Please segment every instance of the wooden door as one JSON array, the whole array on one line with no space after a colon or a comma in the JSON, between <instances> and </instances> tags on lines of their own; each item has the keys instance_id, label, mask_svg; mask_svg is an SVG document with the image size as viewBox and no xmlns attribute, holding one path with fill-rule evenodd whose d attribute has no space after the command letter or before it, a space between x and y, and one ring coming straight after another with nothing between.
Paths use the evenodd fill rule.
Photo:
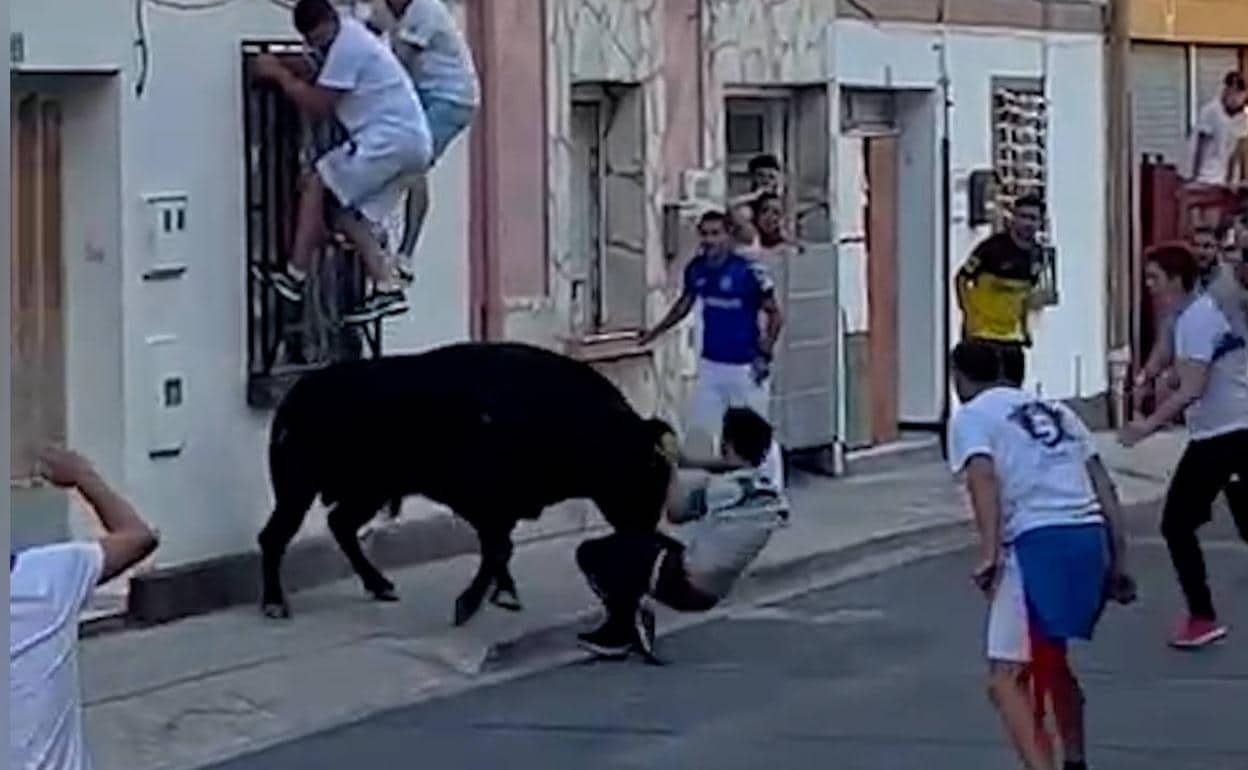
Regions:
<instances>
[{"instance_id":1,"label":"wooden door","mask_svg":"<svg viewBox=\"0 0 1248 770\"><path fill-rule=\"evenodd\" d=\"M868 374L870 385L870 419L872 442L878 444L894 440L899 436L898 282L897 227L898 170L897 139L893 135L868 138L865 143L865 160L868 188L867 221L868 325Z\"/></svg>"},{"instance_id":2,"label":"wooden door","mask_svg":"<svg viewBox=\"0 0 1248 770\"><path fill-rule=\"evenodd\" d=\"M24 480L33 476L38 448L43 442L64 442L66 437L64 311L61 228L62 224L61 163L61 109L57 102L35 94L14 94L11 103L11 333L11 480Z\"/></svg>"}]
</instances>

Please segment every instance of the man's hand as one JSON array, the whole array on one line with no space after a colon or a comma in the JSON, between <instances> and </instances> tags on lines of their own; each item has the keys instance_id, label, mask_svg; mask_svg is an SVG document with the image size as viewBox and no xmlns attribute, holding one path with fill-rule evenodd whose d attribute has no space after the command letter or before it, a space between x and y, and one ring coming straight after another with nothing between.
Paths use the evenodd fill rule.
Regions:
<instances>
[{"instance_id":1,"label":"man's hand","mask_svg":"<svg viewBox=\"0 0 1248 770\"><path fill-rule=\"evenodd\" d=\"M53 446L48 446L41 451L38 458L40 475L56 486L63 488L77 487L83 482L95 475L95 470L91 462L81 455L71 450Z\"/></svg>"},{"instance_id":2,"label":"man's hand","mask_svg":"<svg viewBox=\"0 0 1248 770\"><path fill-rule=\"evenodd\" d=\"M1137 418L1121 428L1118 435L1119 443L1125 447L1130 448L1136 445L1142 441L1151 433L1145 421Z\"/></svg>"},{"instance_id":3,"label":"man's hand","mask_svg":"<svg viewBox=\"0 0 1248 770\"><path fill-rule=\"evenodd\" d=\"M771 357L761 352L754 360L751 365L752 374L755 385L760 385L770 376L771 370Z\"/></svg>"},{"instance_id":4,"label":"man's hand","mask_svg":"<svg viewBox=\"0 0 1248 770\"><path fill-rule=\"evenodd\" d=\"M991 595L998 581L1000 573L1000 561L998 553L988 557L984 557L972 573L972 580L979 589L987 595Z\"/></svg>"},{"instance_id":5,"label":"man's hand","mask_svg":"<svg viewBox=\"0 0 1248 770\"><path fill-rule=\"evenodd\" d=\"M289 72L285 65L274 55L267 53L262 53L257 55L252 65L253 76L258 80L263 81L277 82Z\"/></svg>"},{"instance_id":6,"label":"man's hand","mask_svg":"<svg viewBox=\"0 0 1248 770\"><path fill-rule=\"evenodd\" d=\"M1107 592L1110 599L1125 606L1132 603L1138 598L1138 591L1134 579L1126 573L1114 572L1111 576L1107 588Z\"/></svg>"}]
</instances>

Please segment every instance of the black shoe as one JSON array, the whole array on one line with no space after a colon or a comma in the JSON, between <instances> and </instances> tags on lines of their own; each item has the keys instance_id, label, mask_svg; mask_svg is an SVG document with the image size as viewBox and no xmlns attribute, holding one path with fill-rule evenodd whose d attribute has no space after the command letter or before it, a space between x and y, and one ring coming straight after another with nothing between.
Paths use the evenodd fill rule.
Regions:
<instances>
[{"instance_id":1,"label":"black shoe","mask_svg":"<svg viewBox=\"0 0 1248 770\"><path fill-rule=\"evenodd\" d=\"M600 627L592 631L578 634L578 644L583 648L603 658L620 659L626 658L633 644L627 627L613 622L609 617Z\"/></svg>"},{"instance_id":2,"label":"black shoe","mask_svg":"<svg viewBox=\"0 0 1248 770\"><path fill-rule=\"evenodd\" d=\"M401 314L408 311L409 307L402 291L397 289L380 292L375 291L356 307L342 317L343 322L349 324L359 324L371 322L385 316Z\"/></svg>"}]
</instances>

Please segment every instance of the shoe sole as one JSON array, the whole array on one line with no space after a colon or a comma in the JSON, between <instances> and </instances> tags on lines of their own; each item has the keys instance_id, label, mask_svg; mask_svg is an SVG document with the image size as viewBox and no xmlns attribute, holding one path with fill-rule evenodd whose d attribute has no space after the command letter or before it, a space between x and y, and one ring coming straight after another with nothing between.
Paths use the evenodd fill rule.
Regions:
<instances>
[{"instance_id":1,"label":"shoe sole","mask_svg":"<svg viewBox=\"0 0 1248 770\"><path fill-rule=\"evenodd\" d=\"M1226 637L1228 632L1225 628L1212 631L1194 639L1188 640L1171 640L1169 644L1173 647L1179 649L1195 649L1207 646Z\"/></svg>"},{"instance_id":2,"label":"shoe sole","mask_svg":"<svg viewBox=\"0 0 1248 770\"><path fill-rule=\"evenodd\" d=\"M588 651L601 658L615 660L621 660L627 657L629 653L628 647L620 648L610 648L580 639L578 639L578 646Z\"/></svg>"},{"instance_id":3,"label":"shoe sole","mask_svg":"<svg viewBox=\"0 0 1248 770\"><path fill-rule=\"evenodd\" d=\"M253 265L251 268L251 274L257 280L270 286L283 298L291 302L297 303L303 300L302 294L296 291L282 282L274 279L273 275L267 273L258 266Z\"/></svg>"},{"instance_id":4,"label":"shoe sole","mask_svg":"<svg viewBox=\"0 0 1248 770\"><path fill-rule=\"evenodd\" d=\"M349 325L357 325L369 323L384 317L406 313L410 310L410 306L406 302L390 304L384 308L367 312L367 313L348 315L343 316L342 323Z\"/></svg>"}]
</instances>

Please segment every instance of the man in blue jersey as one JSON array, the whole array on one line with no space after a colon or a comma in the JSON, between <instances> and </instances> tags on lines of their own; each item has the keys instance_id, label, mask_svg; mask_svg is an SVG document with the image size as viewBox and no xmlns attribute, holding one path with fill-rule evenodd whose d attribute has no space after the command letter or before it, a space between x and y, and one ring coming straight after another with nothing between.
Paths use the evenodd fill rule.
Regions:
<instances>
[{"instance_id":1,"label":"man in blue jersey","mask_svg":"<svg viewBox=\"0 0 1248 770\"><path fill-rule=\"evenodd\" d=\"M702 248L685 269L681 296L660 322L641 336L642 344L649 344L684 319L700 298L703 306L703 332L698 377L691 410L691 426L711 437L717 437L724 414L731 406L746 406L763 416L769 415L770 368L775 344L784 322L774 292L774 284L765 266L740 254L734 244L728 215L720 211L709 211L698 221ZM759 314L766 316L765 330L760 330ZM769 455L779 453L774 445Z\"/></svg>"}]
</instances>

